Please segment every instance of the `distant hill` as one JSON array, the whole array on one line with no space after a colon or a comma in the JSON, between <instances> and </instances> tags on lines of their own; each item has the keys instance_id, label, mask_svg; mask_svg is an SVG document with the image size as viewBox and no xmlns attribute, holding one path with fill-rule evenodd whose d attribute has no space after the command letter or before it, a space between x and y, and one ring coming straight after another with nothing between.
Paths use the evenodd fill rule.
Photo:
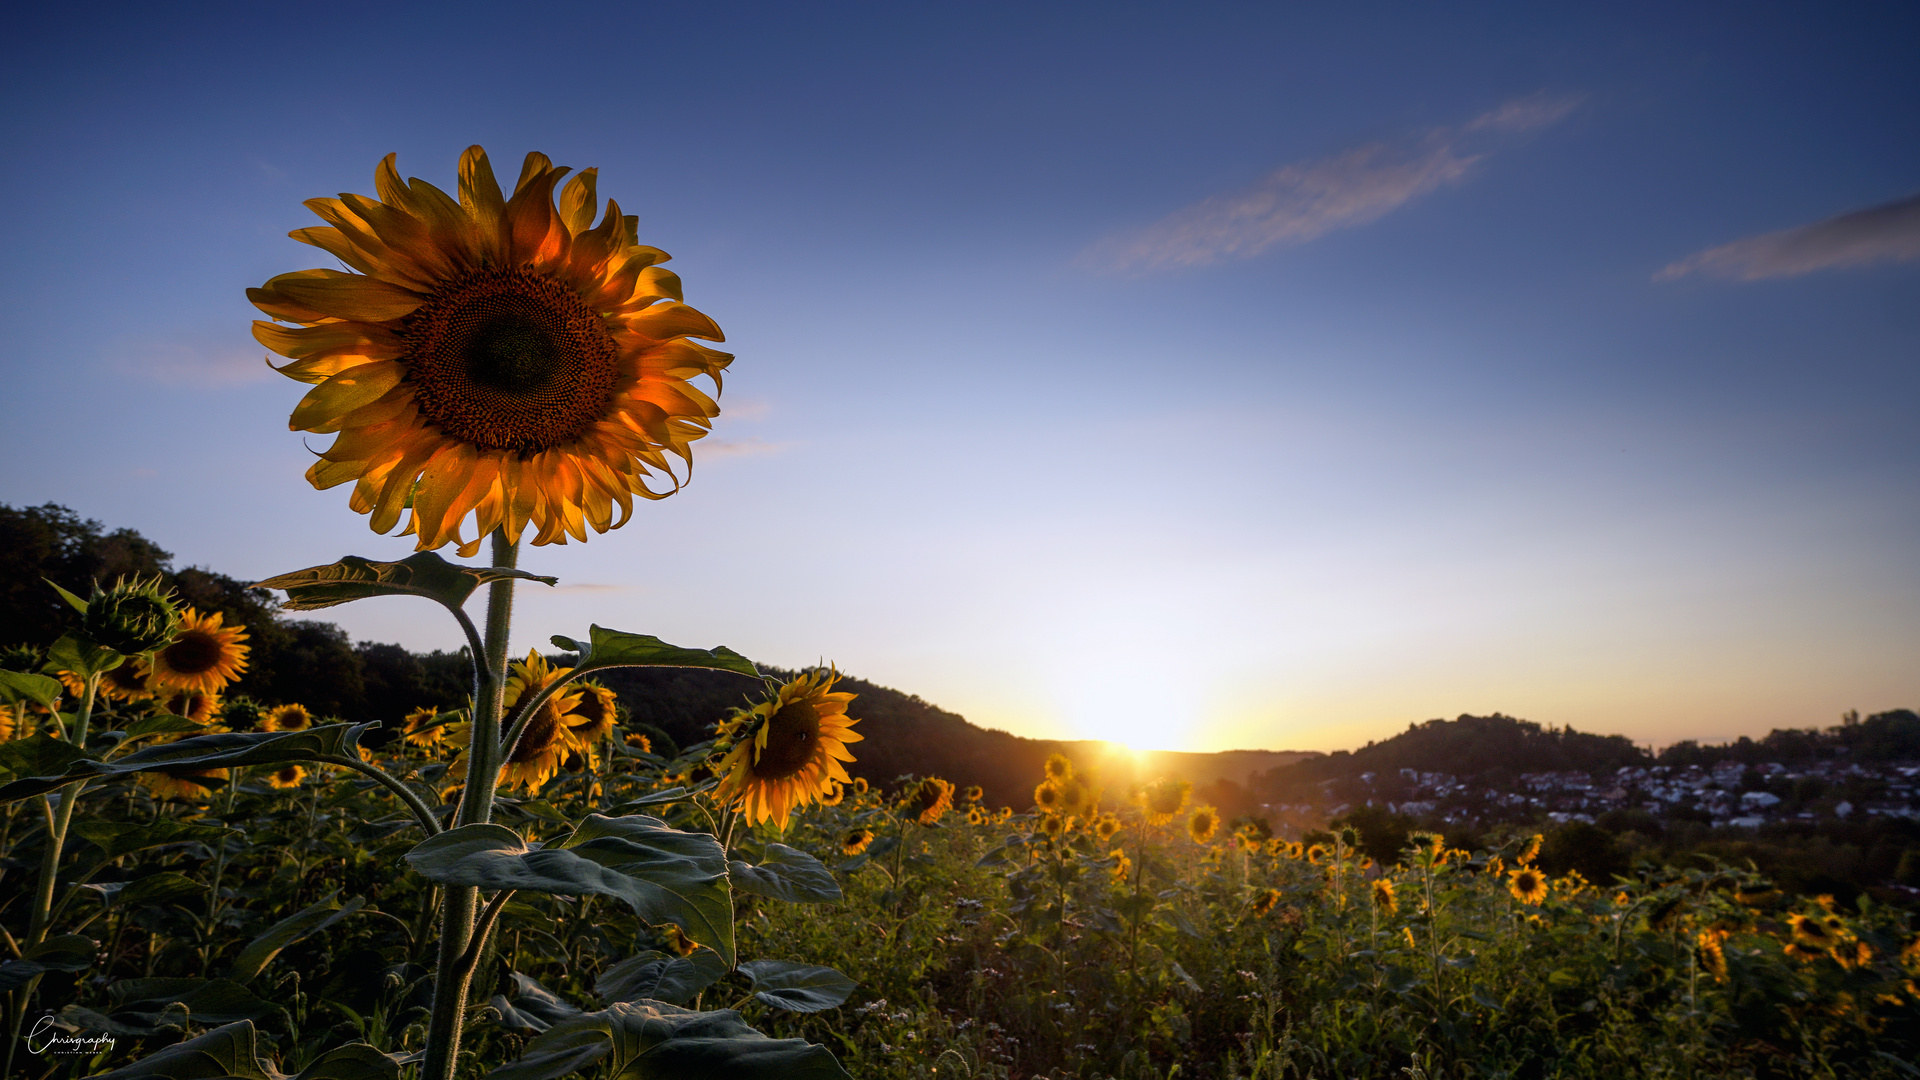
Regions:
<instances>
[{"instance_id":1,"label":"distant hill","mask_svg":"<svg viewBox=\"0 0 1920 1080\"><path fill-rule=\"evenodd\" d=\"M1252 776L1314 756L1310 753L1243 750L1216 753L1138 752L1103 741L1031 739L976 725L917 696L848 676L837 687L858 695L849 711L865 739L851 747L857 759L848 772L885 787L901 775L937 775L961 785L980 784L988 804L1027 808L1047 757L1057 751L1075 763L1076 771L1097 773L1111 798L1122 797L1129 784L1167 774L1192 781L1200 793L1228 813L1246 812L1245 785ZM714 724L755 688L748 680L726 674L689 670L617 669L604 674L604 681L617 692L636 722L659 729L680 746L708 738ZM792 673L768 669L770 673L789 677Z\"/></svg>"}]
</instances>

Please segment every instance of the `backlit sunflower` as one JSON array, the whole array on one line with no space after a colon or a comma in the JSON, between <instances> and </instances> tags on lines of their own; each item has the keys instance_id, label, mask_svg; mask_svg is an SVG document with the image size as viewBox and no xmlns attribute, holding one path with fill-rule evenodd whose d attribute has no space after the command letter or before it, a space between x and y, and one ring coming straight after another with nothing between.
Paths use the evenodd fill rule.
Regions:
<instances>
[{"instance_id":1,"label":"backlit sunflower","mask_svg":"<svg viewBox=\"0 0 1920 1080\"><path fill-rule=\"evenodd\" d=\"M282 789L298 787L306 775L306 769L296 764L284 764L267 774L267 781L272 787Z\"/></svg>"},{"instance_id":2,"label":"backlit sunflower","mask_svg":"<svg viewBox=\"0 0 1920 1080\"><path fill-rule=\"evenodd\" d=\"M1509 891L1519 901L1532 905L1538 905L1546 899L1548 892L1548 882L1546 876L1538 870L1531 867L1523 867L1509 874Z\"/></svg>"},{"instance_id":3,"label":"backlit sunflower","mask_svg":"<svg viewBox=\"0 0 1920 1080\"><path fill-rule=\"evenodd\" d=\"M0 742L11 741L17 737L24 738L29 734L26 725L19 723L14 708L10 705L0 703Z\"/></svg>"},{"instance_id":4,"label":"backlit sunflower","mask_svg":"<svg viewBox=\"0 0 1920 1080\"><path fill-rule=\"evenodd\" d=\"M902 813L924 827L937 822L952 806L955 787L951 782L935 777L928 777L920 781L907 795L902 804Z\"/></svg>"},{"instance_id":5,"label":"backlit sunflower","mask_svg":"<svg viewBox=\"0 0 1920 1080\"><path fill-rule=\"evenodd\" d=\"M1110 871L1114 881L1124 883L1132 873L1132 862L1123 849L1112 849L1107 856L1115 862Z\"/></svg>"},{"instance_id":6,"label":"backlit sunflower","mask_svg":"<svg viewBox=\"0 0 1920 1080\"><path fill-rule=\"evenodd\" d=\"M1138 800L1150 823L1157 825L1168 823L1185 808L1191 791L1191 782L1163 777L1147 785L1139 794Z\"/></svg>"},{"instance_id":7,"label":"backlit sunflower","mask_svg":"<svg viewBox=\"0 0 1920 1080\"><path fill-rule=\"evenodd\" d=\"M1059 837L1065 830L1066 824L1059 815L1052 813L1043 813L1038 823L1037 828L1038 833L1049 838Z\"/></svg>"},{"instance_id":8,"label":"backlit sunflower","mask_svg":"<svg viewBox=\"0 0 1920 1080\"><path fill-rule=\"evenodd\" d=\"M1070 777L1061 783L1061 792L1060 809L1065 813L1071 815L1089 812L1094 809L1094 795L1078 777Z\"/></svg>"},{"instance_id":9,"label":"backlit sunflower","mask_svg":"<svg viewBox=\"0 0 1920 1080\"><path fill-rule=\"evenodd\" d=\"M984 792L982 787L978 785L970 785L964 789L963 796L966 801L970 803L979 803L983 797Z\"/></svg>"},{"instance_id":10,"label":"backlit sunflower","mask_svg":"<svg viewBox=\"0 0 1920 1080\"><path fill-rule=\"evenodd\" d=\"M1104 814L1093 823L1093 832L1102 843L1112 840L1121 830L1123 826L1120 820L1112 814Z\"/></svg>"},{"instance_id":11,"label":"backlit sunflower","mask_svg":"<svg viewBox=\"0 0 1920 1080\"><path fill-rule=\"evenodd\" d=\"M309 710L303 705L295 703L276 706L268 709L260 721L260 730L268 732L288 732L305 730L313 726L313 718Z\"/></svg>"},{"instance_id":12,"label":"backlit sunflower","mask_svg":"<svg viewBox=\"0 0 1920 1080\"><path fill-rule=\"evenodd\" d=\"M170 642L153 653L149 661L148 680L156 690L191 690L216 694L246 669L249 646L242 643L248 635L242 626L223 626L223 612L213 612L203 615L189 605L183 608L178 631Z\"/></svg>"},{"instance_id":13,"label":"backlit sunflower","mask_svg":"<svg viewBox=\"0 0 1920 1080\"><path fill-rule=\"evenodd\" d=\"M1063 781L1073 775L1073 768L1069 759L1060 753L1053 753L1047 758L1044 764L1045 777L1049 780Z\"/></svg>"},{"instance_id":14,"label":"backlit sunflower","mask_svg":"<svg viewBox=\"0 0 1920 1080\"><path fill-rule=\"evenodd\" d=\"M460 159L458 201L419 179L402 182L390 154L375 171L378 200L351 194L306 203L328 226L295 230L290 236L328 252L359 273L320 269L278 275L247 297L276 322L255 321L256 340L292 361L279 371L315 386L292 413L291 429L340 435L306 474L316 489L354 482L350 506L382 533L393 530L406 509L421 551L453 542L468 556L495 527L516 540L530 523L538 546L616 528L630 517L633 496L661 499L680 486L666 455L691 463L690 443L707 434L719 406L689 381L705 374L717 383L732 357L687 339L724 340L713 320L682 303L678 276L657 266L669 256L637 242L636 224L611 200L595 226L597 170L588 169L568 181L555 204L554 188L567 172L539 153L528 154L511 197L504 199L484 150L475 145ZM459 535L470 513L478 530L470 541ZM663 491L648 484L657 473L665 478Z\"/></svg>"},{"instance_id":15,"label":"backlit sunflower","mask_svg":"<svg viewBox=\"0 0 1920 1080\"><path fill-rule=\"evenodd\" d=\"M441 742L445 735L445 727L438 723L440 712L432 706L424 706L413 710L404 718L402 727L403 737L407 744L418 747L432 746Z\"/></svg>"},{"instance_id":16,"label":"backlit sunflower","mask_svg":"<svg viewBox=\"0 0 1920 1080\"><path fill-rule=\"evenodd\" d=\"M595 682L580 682L571 685L570 690L579 692L579 700L567 714L565 720L575 739L583 746L603 741L611 735L617 719L617 698L612 690Z\"/></svg>"},{"instance_id":17,"label":"backlit sunflower","mask_svg":"<svg viewBox=\"0 0 1920 1080\"><path fill-rule=\"evenodd\" d=\"M845 745L865 738L850 729L856 721L846 717L846 706L856 695L831 690L838 677L831 669L803 673L780 687L773 696L733 715L739 737L718 768L723 777L711 797L746 814L750 825L772 818L784 832L791 808L817 800L831 782L851 783L842 763L854 760Z\"/></svg>"},{"instance_id":18,"label":"backlit sunflower","mask_svg":"<svg viewBox=\"0 0 1920 1080\"><path fill-rule=\"evenodd\" d=\"M1212 807L1204 806L1197 809L1190 817L1188 823L1188 832L1193 841L1201 844L1208 843L1215 835L1219 826L1219 818L1217 813Z\"/></svg>"},{"instance_id":19,"label":"backlit sunflower","mask_svg":"<svg viewBox=\"0 0 1920 1080\"><path fill-rule=\"evenodd\" d=\"M534 794L559 771L562 764L584 746L567 726L566 717L580 701L579 693L571 684L546 698L527 720L519 738L502 763L497 784L506 788L521 787ZM526 660L512 663L502 696L507 716L513 717L521 702L570 674L573 668L553 666L535 650L530 650ZM449 736L450 743L461 748L446 775L464 782L468 765L472 728L471 723L457 727Z\"/></svg>"},{"instance_id":20,"label":"backlit sunflower","mask_svg":"<svg viewBox=\"0 0 1920 1080\"><path fill-rule=\"evenodd\" d=\"M1392 881L1387 878L1380 878L1373 881L1371 885L1371 895L1375 907L1386 914L1391 915L1397 912L1397 901Z\"/></svg>"},{"instance_id":21,"label":"backlit sunflower","mask_svg":"<svg viewBox=\"0 0 1920 1080\"><path fill-rule=\"evenodd\" d=\"M1525 866L1531 863L1539 854L1544 838L1542 834L1535 834L1527 841L1516 858L1516 863L1521 866Z\"/></svg>"},{"instance_id":22,"label":"backlit sunflower","mask_svg":"<svg viewBox=\"0 0 1920 1080\"><path fill-rule=\"evenodd\" d=\"M1033 796L1035 806L1042 811L1050 812L1058 810L1062 807L1062 790L1059 784L1051 780L1047 780L1036 786Z\"/></svg>"}]
</instances>

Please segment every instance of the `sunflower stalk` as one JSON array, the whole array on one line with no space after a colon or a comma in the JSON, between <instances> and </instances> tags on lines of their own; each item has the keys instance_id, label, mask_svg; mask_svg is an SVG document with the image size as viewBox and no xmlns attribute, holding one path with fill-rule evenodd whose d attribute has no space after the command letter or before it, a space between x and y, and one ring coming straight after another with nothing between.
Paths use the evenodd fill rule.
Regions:
<instances>
[{"instance_id":1,"label":"sunflower stalk","mask_svg":"<svg viewBox=\"0 0 1920 1080\"><path fill-rule=\"evenodd\" d=\"M503 756L500 744L503 688L505 683L511 621L513 577L504 577L489 583L483 654L479 663L466 782L454 817L457 825L483 824L489 821ZM470 886L450 886L444 892L439 954L436 967L433 1005L420 1080L453 1080L472 972L466 958L475 940L478 889ZM518 541L509 539L503 529L492 533L492 564L495 569L513 569L517 561Z\"/></svg>"},{"instance_id":2,"label":"sunflower stalk","mask_svg":"<svg viewBox=\"0 0 1920 1080\"><path fill-rule=\"evenodd\" d=\"M30 950L44 941L51 921L58 870L75 805L85 783L84 779L39 797L47 822L47 840L31 913L26 948ZM9 1027L10 1031L4 1075L11 1075L15 1048L20 1044L26 1011L42 977L36 973L14 992ZM96 671L86 677L79 707L67 740L77 748L84 749L94 703L101 676ZM57 720L57 708L52 711Z\"/></svg>"}]
</instances>

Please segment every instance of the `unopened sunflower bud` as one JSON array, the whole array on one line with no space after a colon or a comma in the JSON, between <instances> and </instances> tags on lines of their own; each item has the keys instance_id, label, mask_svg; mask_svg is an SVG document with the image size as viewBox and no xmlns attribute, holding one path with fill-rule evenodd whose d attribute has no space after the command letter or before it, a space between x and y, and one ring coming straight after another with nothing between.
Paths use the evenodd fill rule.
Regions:
<instances>
[{"instance_id":1,"label":"unopened sunflower bud","mask_svg":"<svg viewBox=\"0 0 1920 1080\"><path fill-rule=\"evenodd\" d=\"M150 580L122 578L106 591L96 588L82 617L81 631L96 644L127 656L147 654L165 645L175 636L181 622L181 613L170 590L163 589L157 576Z\"/></svg>"}]
</instances>

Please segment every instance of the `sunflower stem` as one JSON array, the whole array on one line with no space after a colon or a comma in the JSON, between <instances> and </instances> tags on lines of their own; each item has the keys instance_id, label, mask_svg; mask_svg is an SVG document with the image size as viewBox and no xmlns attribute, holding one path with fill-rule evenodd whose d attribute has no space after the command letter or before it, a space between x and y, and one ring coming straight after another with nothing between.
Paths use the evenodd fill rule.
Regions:
<instances>
[{"instance_id":1,"label":"sunflower stem","mask_svg":"<svg viewBox=\"0 0 1920 1080\"><path fill-rule=\"evenodd\" d=\"M45 940L51 920L57 875L75 804L87 781L81 780L58 790L59 806L53 807L48 796L40 797L48 819L47 837L41 873L37 885L25 949L30 950ZM11 1075L15 1048L19 1043L25 1015L41 977L37 973L14 992L14 997L4 1075ZM79 707L68 740L77 748L84 750L92 711L101 676L97 672L86 677ZM52 710L57 721L57 706Z\"/></svg>"},{"instance_id":2,"label":"sunflower stem","mask_svg":"<svg viewBox=\"0 0 1920 1080\"><path fill-rule=\"evenodd\" d=\"M474 704L466 780L455 818L456 825L488 823L503 757L500 746L503 690L508 653L514 578L508 577L489 583L484 643ZM452 886L445 891L432 1012L420 1080L453 1080L472 973L465 960L473 941L478 889L468 886ZM501 529L492 533L492 564L495 569L515 569L518 545Z\"/></svg>"}]
</instances>

